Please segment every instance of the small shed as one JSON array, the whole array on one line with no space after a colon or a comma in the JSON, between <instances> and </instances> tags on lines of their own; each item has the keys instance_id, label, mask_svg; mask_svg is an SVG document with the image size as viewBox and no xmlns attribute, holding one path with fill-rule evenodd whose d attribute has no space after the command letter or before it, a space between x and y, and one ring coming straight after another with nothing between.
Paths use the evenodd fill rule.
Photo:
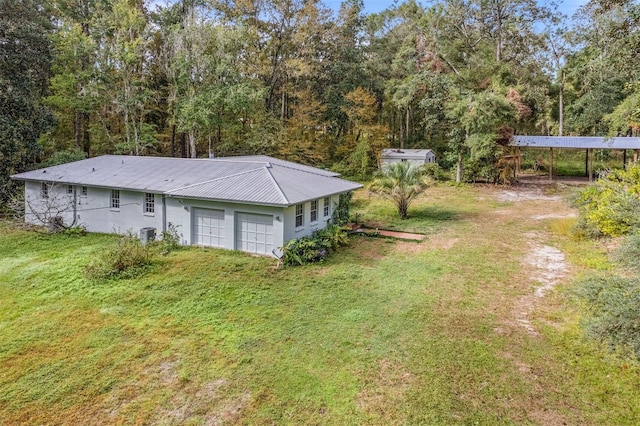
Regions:
<instances>
[{"instance_id":1,"label":"small shed","mask_svg":"<svg viewBox=\"0 0 640 426\"><path fill-rule=\"evenodd\" d=\"M436 155L431 149L397 149L383 149L381 157L381 165L399 162L409 162L416 165L420 165L432 163L436 163Z\"/></svg>"}]
</instances>

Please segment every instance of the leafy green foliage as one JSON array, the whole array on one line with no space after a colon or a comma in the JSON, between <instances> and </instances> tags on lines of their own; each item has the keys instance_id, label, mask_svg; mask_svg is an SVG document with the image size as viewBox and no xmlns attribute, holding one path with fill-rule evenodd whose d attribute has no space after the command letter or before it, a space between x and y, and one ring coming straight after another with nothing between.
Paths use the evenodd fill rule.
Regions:
<instances>
[{"instance_id":1,"label":"leafy green foliage","mask_svg":"<svg viewBox=\"0 0 640 426\"><path fill-rule=\"evenodd\" d=\"M396 205L399 216L403 219L406 219L408 215L408 209L414 198L424 191L427 187L424 177L424 171L420 166L416 166L408 162L397 162L395 163L385 164L382 169L381 176L376 179L370 187L371 191L378 193L390 200Z\"/></svg>"},{"instance_id":2,"label":"leafy green foliage","mask_svg":"<svg viewBox=\"0 0 640 426\"><path fill-rule=\"evenodd\" d=\"M339 226L343 225L349 221L349 213L351 201L354 192L350 191L350 192L339 194L339 202L332 215L332 223Z\"/></svg>"},{"instance_id":3,"label":"leafy green foliage","mask_svg":"<svg viewBox=\"0 0 640 426\"><path fill-rule=\"evenodd\" d=\"M437 181L446 181L450 179L449 175L439 164L433 163L429 163L422 166L424 171L425 176Z\"/></svg>"},{"instance_id":4,"label":"leafy green foliage","mask_svg":"<svg viewBox=\"0 0 640 426\"><path fill-rule=\"evenodd\" d=\"M75 237L78 236L83 236L87 235L87 233L86 228L85 228L81 226L72 226L74 227L63 228L65 229L61 232L66 235Z\"/></svg>"},{"instance_id":5,"label":"leafy green foliage","mask_svg":"<svg viewBox=\"0 0 640 426\"><path fill-rule=\"evenodd\" d=\"M617 236L625 234L640 227L640 164L635 164L624 170L613 170L602 174L600 178L594 184L579 191L573 201L580 211L580 219L584 227L593 229L593 234L599 233L608 236Z\"/></svg>"},{"instance_id":6,"label":"leafy green foliage","mask_svg":"<svg viewBox=\"0 0 640 426\"><path fill-rule=\"evenodd\" d=\"M158 243L162 249L165 254L178 249L181 247L181 239L176 226L172 223L169 223L167 229L161 233L161 237Z\"/></svg>"},{"instance_id":7,"label":"leafy green foliage","mask_svg":"<svg viewBox=\"0 0 640 426\"><path fill-rule=\"evenodd\" d=\"M613 349L628 348L640 359L640 309L640 278L626 278L615 276L588 277L580 282L576 291L577 296L585 301L589 310L589 316L585 323L587 333L593 338L603 343L609 344ZM638 250L636 245L634 251Z\"/></svg>"},{"instance_id":8,"label":"leafy green foliage","mask_svg":"<svg viewBox=\"0 0 640 426\"><path fill-rule=\"evenodd\" d=\"M51 30L51 24L45 11L44 2L40 0L0 0L0 163L0 204L4 204L11 196L16 187L9 179L9 175L23 171L36 160L41 150L36 141L40 135L54 124L51 112L42 105L41 98L49 77L51 57L49 34Z\"/></svg>"},{"instance_id":9,"label":"leafy green foliage","mask_svg":"<svg viewBox=\"0 0 640 426\"><path fill-rule=\"evenodd\" d=\"M336 225L331 225L326 228L315 232L309 237L304 237L288 241L282 249L283 253L282 261L284 266L294 266L323 261L330 253L335 251L340 247L346 245L348 241L348 237L346 230Z\"/></svg>"},{"instance_id":10,"label":"leafy green foliage","mask_svg":"<svg viewBox=\"0 0 640 426\"><path fill-rule=\"evenodd\" d=\"M152 263L152 255L150 251L150 247L142 244L139 239L132 235L122 236L116 245L115 245L97 255L86 267L85 271L87 276L92 279L131 278L138 276L145 272Z\"/></svg>"},{"instance_id":11,"label":"leafy green foliage","mask_svg":"<svg viewBox=\"0 0 640 426\"><path fill-rule=\"evenodd\" d=\"M86 158L86 154L82 150L78 149L69 149L67 150L63 150L57 151L47 158L48 159L39 165L42 167L49 167L53 166L72 162L82 160Z\"/></svg>"},{"instance_id":12,"label":"leafy green foliage","mask_svg":"<svg viewBox=\"0 0 640 426\"><path fill-rule=\"evenodd\" d=\"M623 237L623 238L620 244L614 252L612 257L614 261L628 268L633 270L636 274L640 274L640 233L637 232Z\"/></svg>"}]
</instances>

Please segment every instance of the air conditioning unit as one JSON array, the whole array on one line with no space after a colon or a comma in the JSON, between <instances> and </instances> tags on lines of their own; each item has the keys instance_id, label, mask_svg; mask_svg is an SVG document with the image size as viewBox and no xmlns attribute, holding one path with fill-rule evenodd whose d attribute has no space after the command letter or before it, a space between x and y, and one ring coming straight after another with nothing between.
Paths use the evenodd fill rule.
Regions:
<instances>
[{"instance_id":1,"label":"air conditioning unit","mask_svg":"<svg viewBox=\"0 0 640 426\"><path fill-rule=\"evenodd\" d=\"M145 245L155 240L156 234L156 228L150 227L145 227L140 229L140 239L141 243Z\"/></svg>"}]
</instances>

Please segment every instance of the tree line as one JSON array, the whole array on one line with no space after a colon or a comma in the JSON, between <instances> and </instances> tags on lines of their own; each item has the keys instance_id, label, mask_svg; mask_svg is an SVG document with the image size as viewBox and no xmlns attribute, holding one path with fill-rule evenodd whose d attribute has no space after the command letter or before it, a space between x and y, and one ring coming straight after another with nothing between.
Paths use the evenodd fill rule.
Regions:
<instances>
[{"instance_id":1,"label":"tree line","mask_svg":"<svg viewBox=\"0 0 640 426\"><path fill-rule=\"evenodd\" d=\"M640 87L638 81L640 7L637 1L591 0L571 19L561 14L553 3L530 0L439 0L423 5L413 0L397 4L380 13L366 14L361 0L345 0L336 12L317 0L178 0L162 4L140 0L0 0L0 198L6 199L11 189L6 176L39 164L111 153L189 157L268 154L312 165L331 166L349 175L367 175L376 165L381 147L434 148L443 167L455 169L458 180L496 180L509 169L501 160L513 133L552 135L637 135L640 118Z\"/></svg>"}]
</instances>

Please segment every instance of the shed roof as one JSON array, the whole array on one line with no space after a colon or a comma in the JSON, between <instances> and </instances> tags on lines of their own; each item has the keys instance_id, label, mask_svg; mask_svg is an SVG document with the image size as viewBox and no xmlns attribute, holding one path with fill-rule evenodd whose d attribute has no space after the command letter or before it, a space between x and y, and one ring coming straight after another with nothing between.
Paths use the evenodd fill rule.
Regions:
<instances>
[{"instance_id":1,"label":"shed roof","mask_svg":"<svg viewBox=\"0 0 640 426\"><path fill-rule=\"evenodd\" d=\"M603 137L584 137L562 136L533 136L517 135L512 138L511 146L550 148L596 149L640 149L640 138L634 137L613 137L609 138Z\"/></svg>"},{"instance_id":2,"label":"shed roof","mask_svg":"<svg viewBox=\"0 0 640 426\"><path fill-rule=\"evenodd\" d=\"M178 158L107 155L22 173L11 176L17 180L42 181L59 183L124 189L166 194L172 196L257 204L287 206L360 188L362 185L339 178L332 172L264 156L233 157L210 159L190 159Z\"/></svg>"},{"instance_id":3,"label":"shed roof","mask_svg":"<svg viewBox=\"0 0 640 426\"><path fill-rule=\"evenodd\" d=\"M423 159L427 157L428 153L433 153L432 149L398 149L395 148L391 149L382 149L382 158L392 159L395 158L404 158Z\"/></svg>"}]
</instances>

